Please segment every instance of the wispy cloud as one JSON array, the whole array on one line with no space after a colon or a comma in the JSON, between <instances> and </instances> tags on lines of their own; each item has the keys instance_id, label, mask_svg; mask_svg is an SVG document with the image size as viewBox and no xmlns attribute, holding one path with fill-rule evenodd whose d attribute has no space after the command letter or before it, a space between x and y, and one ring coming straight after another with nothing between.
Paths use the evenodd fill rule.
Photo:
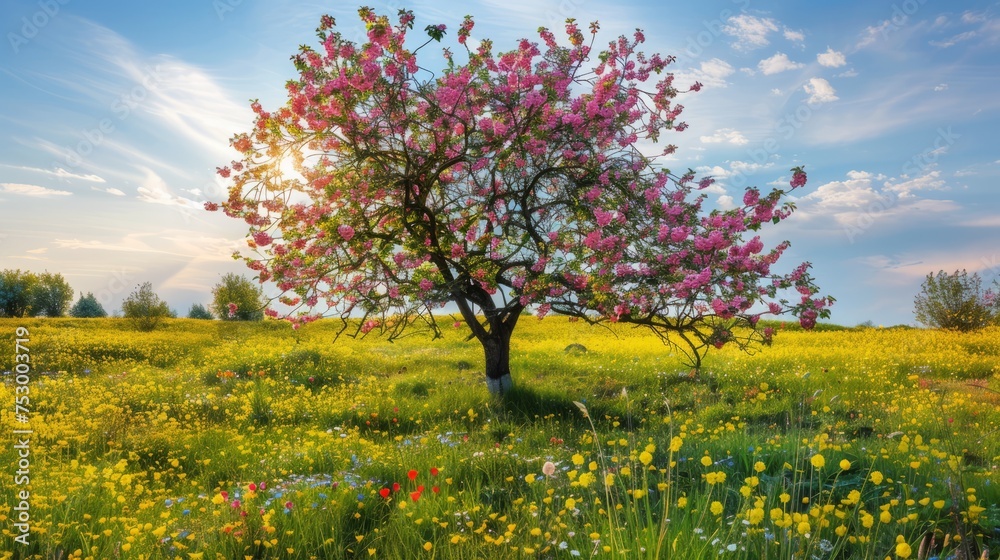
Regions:
<instances>
[{"instance_id":1,"label":"wispy cloud","mask_svg":"<svg viewBox=\"0 0 1000 560\"><path fill-rule=\"evenodd\" d=\"M8 168L49 175L64 179L74 179L102 183L107 182L102 177L92 174L80 174L71 172L57 166L54 170L33 167L21 166L6 164L0 164L0 166Z\"/></svg>"},{"instance_id":2,"label":"wispy cloud","mask_svg":"<svg viewBox=\"0 0 1000 560\"><path fill-rule=\"evenodd\" d=\"M100 192L103 192L117 196L126 196L124 192L119 189L111 187L105 188L101 188L93 187L93 190Z\"/></svg>"},{"instance_id":3,"label":"wispy cloud","mask_svg":"<svg viewBox=\"0 0 1000 560\"><path fill-rule=\"evenodd\" d=\"M54 248L78 251L97 251L113 253L144 253L154 257L167 255L183 259L194 259L218 261L226 261L231 260L232 253L240 248L240 243L231 239L211 237L197 232L172 229L168 229L150 232L125 233L121 237L103 240L99 239L82 240L78 238L58 238L53 241Z\"/></svg>"},{"instance_id":4,"label":"wispy cloud","mask_svg":"<svg viewBox=\"0 0 1000 560\"><path fill-rule=\"evenodd\" d=\"M72 192L52 189L36 185L17 183L0 183L1 190L0 192L10 194L46 198L57 196L68 196L73 194Z\"/></svg>"},{"instance_id":5,"label":"wispy cloud","mask_svg":"<svg viewBox=\"0 0 1000 560\"><path fill-rule=\"evenodd\" d=\"M961 220L957 225L964 227L983 228L996 228L1000 229L1000 215L991 215L993 216L988 216L965 220Z\"/></svg>"},{"instance_id":6,"label":"wispy cloud","mask_svg":"<svg viewBox=\"0 0 1000 560\"><path fill-rule=\"evenodd\" d=\"M977 36L977 31L967 31L955 35L944 40L938 41L929 41L930 45L942 48L948 48L953 46L960 42L969 40Z\"/></svg>"},{"instance_id":7,"label":"wispy cloud","mask_svg":"<svg viewBox=\"0 0 1000 560\"><path fill-rule=\"evenodd\" d=\"M200 209L202 205L191 199L177 195L160 176L151 169L143 167L140 169L143 174L142 184L137 188L139 201L170 206L177 206L190 209Z\"/></svg>"}]
</instances>

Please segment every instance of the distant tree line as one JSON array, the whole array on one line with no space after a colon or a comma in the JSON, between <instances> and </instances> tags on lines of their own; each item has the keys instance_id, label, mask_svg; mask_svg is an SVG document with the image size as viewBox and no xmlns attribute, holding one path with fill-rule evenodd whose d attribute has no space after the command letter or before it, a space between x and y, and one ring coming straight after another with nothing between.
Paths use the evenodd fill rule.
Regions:
<instances>
[{"instance_id":1,"label":"distant tree line","mask_svg":"<svg viewBox=\"0 0 1000 560\"><path fill-rule=\"evenodd\" d=\"M107 317L108 313L92 292L82 293L76 303L70 306L75 292L61 274L48 272L36 273L21 270L5 269L0 272L0 317L57 317L94 318ZM188 318L209 320L216 318L237 321L255 321L263 319L266 300L259 284L238 275L230 273L223 276L212 289L212 301L208 306L198 303L193 304L187 314ZM151 282L145 282L137 287L122 303L122 313L138 330L152 330L158 325L161 319L178 316L154 291Z\"/></svg>"}]
</instances>

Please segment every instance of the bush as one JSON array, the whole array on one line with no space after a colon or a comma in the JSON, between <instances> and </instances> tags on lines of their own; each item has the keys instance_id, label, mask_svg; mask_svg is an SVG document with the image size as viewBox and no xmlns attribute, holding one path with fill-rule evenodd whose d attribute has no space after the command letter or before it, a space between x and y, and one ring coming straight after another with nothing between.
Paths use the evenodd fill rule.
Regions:
<instances>
[{"instance_id":1,"label":"bush","mask_svg":"<svg viewBox=\"0 0 1000 560\"><path fill-rule=\"evenodd\" d=\"M995 290L982 290L981 279L977 273L969 274L964 270L949 274L941 270L936 274L928 274L915 301L915 313L917 321L930 327L967 332L985 327L996 322L1000 313L1000 301Z\"/></svg>"},{"instance_id":2,"label":"bush","mask_svg":"<svg viewBox=\"0 0 1000 560\"><path fill-rule=\"evenodd\" d=\"M212 289L213 299L212 310L214 314L223 320L250 321L257 321L262 320L264 315L263 310L265 306L263 292L260 286L243 277L233 273L229 273L223 276L219 283Z\"/></svg>"},{"instance_id":3,"label":"bush","mask_svg":"<svg viewBox=\"0 0 1000 560\"><path fill-rule=\"evenodd\" d=\"M92 292L88 292L86 296L82 295L75 305L70 309L70 316L77 318L99 318L106 317L107 313L101 304L96 299Z\"/></svg>"},{"instance_id":4,"label":"bush","mask_svg":"<svg viewBox=\"0 0 1000 560\"><path fill-rule=\"evenodd\" d=\"M171 311L166 302L162 301L153 291L151 282L146 282L137 288L122 304L122 310L125 318L129 319L135 329L142 331L153 331L162 319L171 316Z\"/></svg>"}]
</instances>

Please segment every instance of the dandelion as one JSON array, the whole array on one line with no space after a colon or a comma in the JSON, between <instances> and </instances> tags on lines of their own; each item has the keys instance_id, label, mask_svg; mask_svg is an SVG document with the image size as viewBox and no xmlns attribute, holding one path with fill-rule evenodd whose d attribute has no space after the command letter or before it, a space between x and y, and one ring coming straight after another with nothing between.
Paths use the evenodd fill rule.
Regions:
<instances>
[{"instance_id":1,"label":"dandelion","mask_svg":"<svg viewBox=\"0 0 1000 560\"><path fill-rule=\"evenodd\" d=\"M825 465L825 459L822 455L817 453L810 458L810 462L814 468L819 469L823 468Z\"/></svg>"},{"instance_id":2,"label":"dandelion","mask_svg":"<svg viewBox=\"0 0 1000 560\"><path fill-rule=\"evenodd\" d=\"M433 546L434 545L430 542L425 542L423 546L423 549L428 552L430 552L432 550Z\"/></svg>"},{"instance_id":3,"label":"dandelion","mask_svg":"<svg viewBox=\"0 0 1000 560\"><path fill-rule=\"evenodd\" d=\"M896 556L900 558L907 558L911 556L912 550L908 543L902 541L896 543L895 552ZM898 537L902 539L902 536Z\"/></svg>"},{"instance_id":4,"label":"dandelion","mask_svg":"<svg viewBox=\"0 0 1000 560\"><path fill-rule=\"evenodd\" d=\"M873 483L877 485L881 484L884 478L883 474L879 471L873 471L870 475L870 479Z\"/></svg>"},{"instance_id":5,"label":"dandelion","mask_svg":"<svg viewBox=\"0 0 1000 560\"><path fill-rule=\"evenodd\" d=\"M550 477L554 476L556 469L555 463L548 461L543 464L542 468L542 472L545 476Z\"/></svg>"},{"instance_id":6,"label":"dandelion","mask_svg":"<svg viewBox=\"0 0 1000 560\"><path fill-rule=\"evenodd\" d=\"M842 459L839 464L841 470L849 470L851 466L851 462L847 459Z\"/></svg>"},{"instance_id":7,"label":"dandelion","mask_svg":"<svg viewBox=\"0 0 1000 560\"><path fill-rule=\"evenodd\" d=\"M639 456L639 460L644 466L648 466L653 460L652 454L644 450Z\"/></svg>"}]
</instances>

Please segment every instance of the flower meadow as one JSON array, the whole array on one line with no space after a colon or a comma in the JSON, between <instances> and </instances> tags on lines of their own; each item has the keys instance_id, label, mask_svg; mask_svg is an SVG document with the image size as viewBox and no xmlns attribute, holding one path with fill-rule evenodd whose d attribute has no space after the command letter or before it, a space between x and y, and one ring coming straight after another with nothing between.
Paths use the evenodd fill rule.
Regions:
<instances>
[{"instance_id":1,"label":"flower meadow","mask_svg":"<svg viewBox=\"0 0 1000 560\"><path fill-rule=\"evenodd\" d=\"M485 388L480 347L457 328L435 341L416 335L397 340L335 338L340 322L319 321L294 330L279 322L243 323L173 320L153 333L134 332L119 319L0 320L4 333L23 326L31 331L31 532L28 546L15 541L17 450L6 444L0 451L4 482L0 487L0 559L510 558L1000 558L1000 329L964 334L903 328L843 329L821 325L809 332L776 323L774 345L750 356L724 346L692 372L655 336L619 324L606 329L551 316L543 321L524 319L511 345L515 389L502 400L491 399ZM0 425L5 435L22 426L15 424L13 363L1 364Z\"/></svg>"}]
</instances>

